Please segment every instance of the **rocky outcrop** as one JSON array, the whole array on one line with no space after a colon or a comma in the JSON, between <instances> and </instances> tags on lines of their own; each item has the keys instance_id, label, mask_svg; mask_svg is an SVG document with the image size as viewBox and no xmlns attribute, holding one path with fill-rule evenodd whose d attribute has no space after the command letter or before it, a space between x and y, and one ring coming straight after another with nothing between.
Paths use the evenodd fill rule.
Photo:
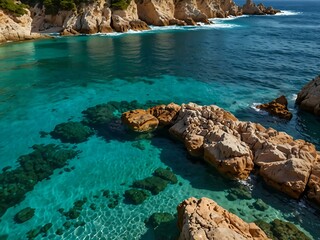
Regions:
<instances>
[{"instance_id":1,"label":"rocky outcrop","mask_svg":"<svg viewBox=\"0 0 320 240\"><path fill-rule=\"evenodd\" d=\"M99 32L104 33L112 32L111 23L111 10L106 6L106 2L104 0L97 2L95 2L89 5L80 7L77 12L71 11L60 11L55 15L46 15L44 7L39 8L37 4L32 10L33 18L32 27L32 31L36 32L49 31L59 31L64 32L64 35L70 35L67 33L73 33L73 31L87 34L91 34ZM63 30L67 29L67 31Z\"/></svg>"},{"instance_id":2,"label":"rocky outcrop","mask_svg":"<svg viewBox=\"0 0 320 240\"><path fill-rule=\"evenodd\" d=\"M316 163L313 166L309 180L308 185L309 190L308 191L308 198L319 205L320 205L320 154L318 151L318 155Z\"/></svg>"},{"instance_id":3,"label":"rocky outcrop","mask_svg":"<svg viewBox=\"0 0 320 240\"><path fill-rule=\"evenodd\" d=\"M193 156L203 159L214 167L225 176L238 179L247 179L255 165L266 183L276 189L285 193L294 198L300 198L306 191L309 198L314 201L320 203L320 158L314 145L303 140L295 140L289 135L283 132L279 132L271 128L266 129L259 124L248 122L240 121L230 113L214 105L208 106L200 106L194 103L182 104L181 108L177 114L179 108L175 106L175 113L172 115L178 116L167 122L167 126L172 126L168 129L172 136L184 143L189 153ZM154 112L149 110L141 113L154 117ZM150 108L153 109L161 109L161 107Z\"/></svg>"},{"instance_id":4,"label":"rocky outcrop","mask_svg":"<svg viewBox=\"0 0 320 240\"><path fill-rule=\"evenodd\" d=\"M208 16L199 10L197 6L197 1L195 0L185 0L181 1L177 1L175 7L175 12L174 14L175 18L182 20L191 19L197 22L209 23L208 18Z\"/></svg>"},{"instance_id":5,"label":"rocky outcrop","mask_svg":"<svg viewBox=\"0 0 320 240\"><path fill-rule=\"evenodd\" d=\"M123 122L133 130L139 132L144 132L151 131L157 128L159 122L157 118L150 114L146 111L142 109L137 109L135 110L134 110L123 113L121 118Z\"/></svg>"},{"instance_id":6,"label":"rocky outcrop","mask_svg":"<svg viewBox=\"0 0 320 240\"><path fill-rule=\"evenodd\" d=\"M235 215L229 212L210 199L206 198L197 199L195 198L190 198L185 200L177 206L178 216L178 226L181 233L180 234L179 240L194 240L198 239L209 240L233 239L242 240L265 240L269 239L263 231L254 223L247 223Z\"/></svg>"},{"instance_id":7,"label":"rocky outcrop","mask_svg":"<svg viewBox=\"0 0 320 240\"><path fill-rule=\"evenodd\" d=\"M312 113L318 116L320 116L320 76L317 76L317 77L304 86L300 92L299 93L296 100L296 104L298 104L301 109Z\"/></svg>"},{"instance_id":8,"label":"rocky outcrop","mask_svg":"<svg viewBox=\"0 0 320 240\"><path fill-rule=\"evenodd\" d=\"M257 5L252 1L254 0L247 0L246 3L247 4L244 4L242 8L242 12L243 14L252 15L263 15L268 14L273 15L282 11L275 9L272 8L274 7L266 7L261 3Z\"/></svg>"},{"instance_id":9,"label":"rocky outcrop","mask_svg":"<svg viewBox=\"0 0 320 240\"><path fill-rule=\"evenodd\" d=\"M286 97L282 95L278 98L268 103L256 106L256 108L264 110L268 112L272 115L276 116L283 119L290 120L291 120L292 116L292 114L288 109L287 107L288 103Z\"/></svg>"},{"instance_id":10,"label":"rocky outcrop","mask_svg":"<svg viewBox=\"0 0 320 240\"><path fill-rule=\"evenodd\" d=\"M175 7L174 0L162 1L164 0L138 0L137 2L138 12L139 18L147 23L147 24L159 26L165 26L169 25L169 21L174 18L174 11Z\"/></svg>"},{"instance_id":11,"label":"rocky outcrop","mask_svg":"<svg viewBox=\"0 0 320 240\"><path fill-rule=\"evenodd\" d=\"M242 9L235 4L233 0L171 0L167 1L161 0L131 0L126 9L122 9L112 7L110 1L104 0L87 3L82 3L78 5L72 10L68 11L64 10L60 10L57 14L48 14L43 4L37 4L29 10L31 11L21 17L12 17L0 11L0 23L3 22L0 26L0 41L34 39L41 35L31 33L42 33L59 32L65 36L81 34L109 33L114 31L119 32L125 32L131 30L146 30L150 29L148 25L155 25L159 26L176 25L182 26L189 25L197 25L197 22L210 23L208 19L216 17L223 18L231 15L236 16L242 14ZM243 7L246 14L273 14L277 12L271 8L265 8L261 3L257 6L250 1Z\"/></svg>"},{"instance_id":12,"label":"rocky outcrop","mask_svg":"<svg viewBox=\"0 0 320 240\"><path fill-rule=\"evenodd\" d=\"M14 16L8 13L7 13L0 9L0 44L1 42L12 41L18 41L29 40L43 38L46 36L34 33L31 33L31 25L32 19L30 16L30 11L26 9L27 13L21 16Z\"/></svg>"}]
</instances>

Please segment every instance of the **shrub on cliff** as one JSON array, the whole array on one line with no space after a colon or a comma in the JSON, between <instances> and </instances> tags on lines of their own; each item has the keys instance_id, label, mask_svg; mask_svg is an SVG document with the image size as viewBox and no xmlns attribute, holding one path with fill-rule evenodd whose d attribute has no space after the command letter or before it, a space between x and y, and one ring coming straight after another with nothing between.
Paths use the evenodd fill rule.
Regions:
<instances>
[{"instance_id":1,"label":"shrub on cliff","mask_svg":"<svg viewBox=\"0 0 320 240\"><path fill-rule=\"evenodd\" d=\"M24 9L28 7L27 5L19 3L17 3L12 0L0 0L0 9L2 9L18 16L20 16L28 12Z\"/></svg>"},{"instance_id":2,"label":"shrub on cliff","mask_svg":"<svg viewBox=\"0 0 320 240\"><path fill-rule=\"evenodd\" d=\"M46 14L52 14L54 15L58 13L60 9L61 10L71 11L76 11L76 5L73 0L44 0L43 3L45 7L45 10Z\"/></svg>"},{"instance_id":3,"label":"shrub on cliff","mask_svg":"<svg viewBox=\"0 0 320 240\"><path fill-rule=\"evenodd\" d=\"M131 2L131 0L111 0L111 8L115 9L116 10L126 10L127 8Z\"/></svg>"}]
</instances>

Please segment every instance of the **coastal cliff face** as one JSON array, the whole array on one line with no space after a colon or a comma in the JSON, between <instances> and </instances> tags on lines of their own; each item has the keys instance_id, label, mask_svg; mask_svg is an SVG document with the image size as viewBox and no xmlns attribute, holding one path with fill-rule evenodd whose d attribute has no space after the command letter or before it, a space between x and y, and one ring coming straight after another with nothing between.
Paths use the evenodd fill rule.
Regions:
<instances>
[{"instance_id":1,"label":"coastal cliff face","mask_svg":"<svg viewBox=\"0 0 320 240\"><path fill-rule=\"evenodd\" d=\"M34 38L39 35L29 33L40 33L59 32L63 35L73 35L81 33L87 34L117 32L125 32L129 30L145 30L149 29L148 25L164 26L171 25L196 25L197 22L209 23L209 18L223 18L231 15L235 16L242 15L243 12L247 14L276 14L267 7L266 9L262 4L257 6L249 0L243 8L239 7L231 0L133 0L129 1L125 8L114 7L111 0L99 0L93 1L89 4L82 3L75 7L70 11L62 10L49 14L43 5L37 4L21 17L14 17L5 13L1 9L1 27L0 42L11 40L14 41Z\"/></svg>"},{"instance_id":2,"label":"coastal cliff face","mask_svg":"<svg viewBox=\"0 0 320 240\"><path fill-rule=\"evenodd\" d=\"M197 199L193 197L183 201L177 208L178 212L178 226L181 233L179 239L180 240L194 240L198 239L209 240L233 239L242 240L267 240L269 239L265 233L254 223L247 223L235 215L222 208L213 200L206 198Z\"/></svg>"},{"instance_id":3,"label":"coastal cliff face","mask_svg":"<svg viewBox=\"0 0 320 240\"><path fill-rule=\"evenodd\" d=\"M240 121L230 113L214 105L208 106L200 106L194 103L184 104L180 107L172 103L167 106L160 106L145 110L135 110L127 112L122 115L122 121L136 131L140 132L153 130L159 126L170 126L169 131L172 136L184 143L188 152L193 156L204 160L214 167L225 176L235 179L247 179L255 167L259 170L259 174L267 184L278 190L283 192L292 197L297 199L301 197L305 194L313 201L320 205L320 154L316 149L314 145L303 140L295 140L289 135L284 132L279 132L271 128L265 128L261 125L256 123ZM158 117L169 119L165 125Z\"/></svg>"},{"instance_id":4,"label":"coastal cliff face","mask_svg":"<svg viewBox=\"0 0 320 240\"><path fill-rule=\"evenodd\" d=\"M2 10L0 8L0 42L13 41L18 41L36 39L40 37L40 35L38 34L31 33L31 25L32 19L30 16L30 11L27 11L27 13L19 17L6 13Z\"/></svg>"}]
</instances>

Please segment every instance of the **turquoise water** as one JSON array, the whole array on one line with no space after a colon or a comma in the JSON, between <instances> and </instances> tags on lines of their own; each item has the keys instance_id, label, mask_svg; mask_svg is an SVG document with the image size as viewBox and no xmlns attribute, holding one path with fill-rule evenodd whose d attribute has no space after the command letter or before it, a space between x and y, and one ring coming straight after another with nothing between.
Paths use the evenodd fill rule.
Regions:
<instances>
[{"instance_id":1,"label":"turquoise water","mask_svg":"<svg viewBox=\"0 0 320 240\"><path fill-rule=\"evenodd\" d=\"M17 157L31 152L30 147L37 143L61 143L49 137L41 138L40 131L50 132L57 124L71 120L76 121L83 119L81 112L89 107L110 101L137 101L144 103L149 100L172 101L179 103L192 101L202 104L216 104L232 112L241 120L249 120L286 131L295 137L308 140L320 147L320 120L309 114L298 111L294 104L295 97L300 88L318 74L320 65L319 2L275 2L271 4L286 11L280 16L265 16L245 17L223 20L214 20L216 24L211 26L155 28L148 32L63 38L33 42L15 43L0 46L0 125L0 169L7 166L17 167ZM319 239L320 233L319 211L303 200L298 201L292 200L267 188L253 175L250 180L241 183L225 180L210 167L190 159L182 145L156 133L153 138L143 136L131 139L110 136L103 138L95 135L86 142L74 145L81 152L78 158L70 161L70 167L76 167L69 173L56 170L50 178L37 184L34 190L28 193L24 201L8 210L1 218L0 234L8 234L10 239L24 239L29 230L49 222L54 223L46 238L53 239L154 239L154 233L145 226L144 222L153 212L166 212L175 213L177 204L190 196L211 198L227 209L232 209L247 222L259 219L270 220L280 218L292 222L312 235L314 239ZM157 167L170 167L178 177L180 184L170 185L161 193L151 197L141 205L135 206L124 203L122 196L132 182L150 176ZM289 107L295 117L289 122L281 121L253 108L256 103L268 102L284 93L289 101ZM85 197L89 198L79 219L86 225L66 230L61 238L54 233L67 220L58 212L59 208L70 209L75 201ZM253 199L230 201L226 198L229 189L243 184L252 188ZM28 206L36 208L36 214L32 219L22 224L14 224L13 217L18 211ZM100 194L105 188L121 195L120 204L111 210L107 205L107 200ZM259 198L263 199L271 207L263 212L249 208L250 204ZM144 150L135 147L137 142L144 146ZM90 203L96 204L96 211L89 207Z\"/></svg>"}]
</instances>

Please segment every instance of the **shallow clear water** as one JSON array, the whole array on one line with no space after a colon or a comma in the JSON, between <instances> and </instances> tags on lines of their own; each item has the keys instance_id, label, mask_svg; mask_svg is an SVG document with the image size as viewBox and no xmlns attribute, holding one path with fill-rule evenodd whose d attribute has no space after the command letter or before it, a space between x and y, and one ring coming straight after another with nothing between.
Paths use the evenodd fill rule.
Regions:
<instances>
[{"instance_id":1,"label":"shallow clear water","mask_svg":"<svg viewBox=\"0 0 320 240\"><path fill-rule=\"evenodd\" d=\"M265 16L245 17L223 20L213 20L216 24L211 26L154 28L150 31L138 33L86 36L0 45L0 160L0 169L6 166L17 166L16 161L19 156L31 152L30 147L34 144L60 142L47 137L41 139L39 131L49 132L59 123L70 120L81 120L81 111L91 106L109 101L136 100L143 103L149 100L173 101L179 103L194 101L201 104L216 104L232 112L241 120L248 120L288 132L295 137L308 140L320 147L320 120L309 114L301 112L294 106L295 96L302 86L318 74L320 66L319 2L302 2L272 2L275 7L288 11L278 16ZM54 233L66 221L57 210L61 208L69 209L75 200L87 197L89 202L81 214L80 219L86 222L85 226L70 229L63 234L63 239L154 239L153 233L146 228L144 221L154 212L168 212L175 213L177 204L190 196L211 198L227 209L232 209L246 221L253 221L258 218L268 220L279 218L293 222L317 239L320 234L319 212L303 200L298 202L268 189L255 177L243 184L251 185L254 199L230 201L226 198L228 188L240 184L222 178L210 167L190 160L182 145L160 135L153 138L143 138L130 141L126 139L105 139L93 136L86 142L75 145L81 152L78 159L71 160L70 165L76 168L72 171L59 174L60 170L55 171L51 179L39 182L22 203L9 209L1 218L0 233L9 234L9 239L25 239L25 233L36 226L51 222L54 226L49 230L48 239L62 239ZM181 185L169 185L164 192L150 198L140 206L126 205L122 200L116 208L108 209L105 197L93 197L106 188L122 195L133 181L149 176L156 168L169 166L177 175ZM253 104L267 102L283 94L289 99L289 107L295 117L289 122L280 121L266 114L254 110ZM13 222L13 215L27 206L36 207L36 216L19 226ZM264 212L253 210L248 206L258 198L262 199L271 206ZM144 151L133 146L136 140L145 147ZM95 212L89 208L91 202L98 206Z\"/></svg>"}]
</instances>

